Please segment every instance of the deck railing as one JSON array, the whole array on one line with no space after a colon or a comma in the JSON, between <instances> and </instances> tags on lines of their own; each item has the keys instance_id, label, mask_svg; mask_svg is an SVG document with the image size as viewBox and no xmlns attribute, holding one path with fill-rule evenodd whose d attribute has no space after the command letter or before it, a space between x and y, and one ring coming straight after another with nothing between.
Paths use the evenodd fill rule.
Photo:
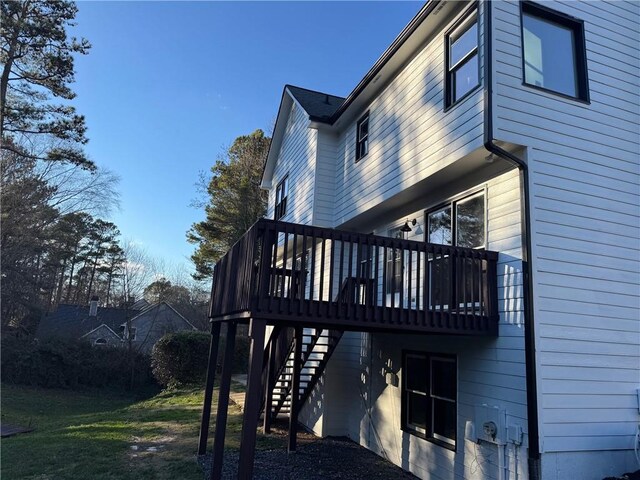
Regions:
<instances>
[{"instance_id":1,"label":"deck railing","mask_svg":"<svg viewBox=\"0 0 640 480\"><path fill-rule=\"evenodd\" d=\"M324 319L327 323L356 322L410 326L428 326L434 329L477 329L489 321L498 320L496 264L498 253L486 250L455 247L261 219L245 234L217 264L215 268L210 317L214 319L243 314L273 318L315 317Z\"/></svg>"}]
</instances>

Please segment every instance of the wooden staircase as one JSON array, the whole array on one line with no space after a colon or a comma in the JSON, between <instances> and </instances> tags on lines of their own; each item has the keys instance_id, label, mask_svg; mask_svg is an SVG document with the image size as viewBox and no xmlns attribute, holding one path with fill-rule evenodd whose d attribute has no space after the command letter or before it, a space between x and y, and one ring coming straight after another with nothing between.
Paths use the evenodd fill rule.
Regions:
<instances>
[{"instance_id":1,"label":"wooden staircase","mask_svg":"<svg viewBox=\"0 0 640 480\"><path fill-rule=\"evenodd\" d=\"M294 370L295 354L293 329L275 327L265 352L265 358L263 374L263 385L272 389L271 405L269 411L272 419L277 417L278 413L290 414L291 410L292 378ZM343 330L315 328L304 328L302 338L301 359L300 357L299 405L302 406L310 396L343 334ZM345 304L358 302L358 285L368 285L367 281L356 282L351 276L342 282L336 301ZM275 374L267 386L268 358L269 350L273 349L274 358L272 367ZM264 410L264 402L260 411Z\"/></svg>"},{"instance_id":2,"label":"wooden staircase","mask_svg":"<svg viewBox=\"0 0 640 480\"><path fill-rule=\"evenodd\" d=\"M320 378L343 333L342 331L305 328L303 332L300 384L299 391L300 405L304 404L313 390ZM273 419L280 413L290 414L291 398L291 391L294 357L294 349L290 347L286 360L282 365L273 388L273 395L270 412Z\"/></svg>"}]
</instances>

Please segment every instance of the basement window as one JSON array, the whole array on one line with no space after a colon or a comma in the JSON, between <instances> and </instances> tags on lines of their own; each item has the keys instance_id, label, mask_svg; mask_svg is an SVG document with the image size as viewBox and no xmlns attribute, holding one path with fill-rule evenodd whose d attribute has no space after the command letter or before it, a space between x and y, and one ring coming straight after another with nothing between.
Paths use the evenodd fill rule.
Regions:
<instances>
[{"instance_id":1,"label":"basement window","mask_svg":"<svg viewBox=\"0 0 640 480\"><path fill-rule=\"evenodd\" d=\"M552 92L564 96L589 102L584 25L582 21L531 2L522 2L522 46L524 83L529 86Z\"/></svg>"},{"instance_id":2,"label":"basement window","mask_svg":"<svg viewBox=\"0 0 640 480\"><path fill-rule=\"evenodd\" d=\"M477 9L474 9L455 24L446 36L446 74L445 97L445 107L450 107L471 93L479 84L480 75L478 55L479 34Z\"/></svg>"},{"instance_id":3,"label":"basement window","mask_svg":"<svg viewBox=\"0 0 640 480\"><path fill-rule=\"evenodd\" d=\"M283 217L286 213L287 207L288 185L288 176L285 176L283 180L277 185L276 190L275 198L274 219L278 220Z\"/></svg>"},{"instance_id":4,"label":"basement window","mask_svg":"<svg viewBox=\"0 0 640 480\"><path fill-rule=\"evenodd\" d=\"M401 410L403 430L449 449L455 450L457 434L457 358L452 355L404 351L403 355L402 374L402 405Z\"/></svg>"}]
</instances>

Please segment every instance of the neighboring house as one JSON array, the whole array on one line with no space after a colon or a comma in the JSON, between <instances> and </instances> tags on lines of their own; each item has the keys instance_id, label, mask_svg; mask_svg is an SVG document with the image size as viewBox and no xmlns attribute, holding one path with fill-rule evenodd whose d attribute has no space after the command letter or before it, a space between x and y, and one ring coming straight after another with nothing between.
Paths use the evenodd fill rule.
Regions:
<instances>
[{"instance_id":1,"label":"neighboring house","mask_svg":"<svg viewBox=\"0 0 640 480\"><path fill-rule=\"evenodd\" d=\"M61 304L53 311L43 316L36 331L36 338L40 339L59 338L71 338L76 339L85 338L95 345L121 346L122 342L120 325L127 320L127 316L135 315L139 312L126 309L110 307L98 307L98 300L92 300L88 306L65 304Z\"/></svg>"},{"instance_id":2,"label":"neighboring house","mask_svg":"<svg viewBox=\"0 0 640 480\"><path fill-rule=\"evenodd\" d=\"M436 2L427 3L346 99L291 86L285 86L261 186L269 190L268 218L257 223L215 267L212 298L212 350L215 359L220 323L228 322L231 336L237 322L249 322L253 342L242 439L239 479L252 475L256 419L266 401L265 431L274 415L285 412L291 416L290 449L294 449L297 420L319 436L344 435L423 479L598 479L639 469L634 456L640 419L640 201L639 2ZM222 458L222 445L214 445L214 476ZM206 444L208 415L204 415L200 452ZM222 386L230 369L223 365Z\"/></svg>"},{"instance_id":3,"label":"neighboring house","mask_svg":"<svg viewBox=\"0 0 640 480\"><path fill-rule=\"evenodd\" d=\"M125 322L120 325L121 330L123 333L125 345L130 339L134 348L139 351L146 353L151 353L151 350L157 341L165 334L188 330L197 330L192 324L169 304L163 301L155 304L147 308L131 319L129 323L130 338L126 331L127 323Z\"/></svg>"},{"instance_id":4,"label":"neighboring house","mask_svg":"<svg viewBox=\"0 0 640 480\"><path fill-rule=\"evenodd\" d=\"M187 330L195 330L192 324L166 302L161 302L151 306L146 302L137 301L131 308L98 307L98 300L92 300L89 306L84 306L61 304L53 311L42 318L36 333L37 339L60 338L85 339L95 346L115 346L119 347L128 346L129 337L127 333L127 322L130 326L131 342L135 349L149 354L155 342L166 333Z\"/></svg>"}]
</instances>

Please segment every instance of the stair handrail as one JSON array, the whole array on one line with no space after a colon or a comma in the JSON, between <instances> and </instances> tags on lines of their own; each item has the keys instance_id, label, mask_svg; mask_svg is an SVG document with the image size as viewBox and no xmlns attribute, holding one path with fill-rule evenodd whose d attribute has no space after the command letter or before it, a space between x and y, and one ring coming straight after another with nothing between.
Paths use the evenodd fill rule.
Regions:
<instances>
[{"instance_id":1,"label":"stair handrail","mask_svg":"<svg viewBox=\"0 0 640 480\"><path fill-rule=\"evenodd\" d=\"M273 327L280 329L275 335L272 330L272 334L265 350L265 361L263 371L263 378L268 370L269 356L269 352L272 346L275 348L274 353L273 376L263 379L263 385L267 388L273 389L284 370L288 359L294 347L294 341L293 329L284 327ZM265 399L263 394L261 411L264 409L266 415L267 407L264 403Z\"/></svg>"}]
</instances>

